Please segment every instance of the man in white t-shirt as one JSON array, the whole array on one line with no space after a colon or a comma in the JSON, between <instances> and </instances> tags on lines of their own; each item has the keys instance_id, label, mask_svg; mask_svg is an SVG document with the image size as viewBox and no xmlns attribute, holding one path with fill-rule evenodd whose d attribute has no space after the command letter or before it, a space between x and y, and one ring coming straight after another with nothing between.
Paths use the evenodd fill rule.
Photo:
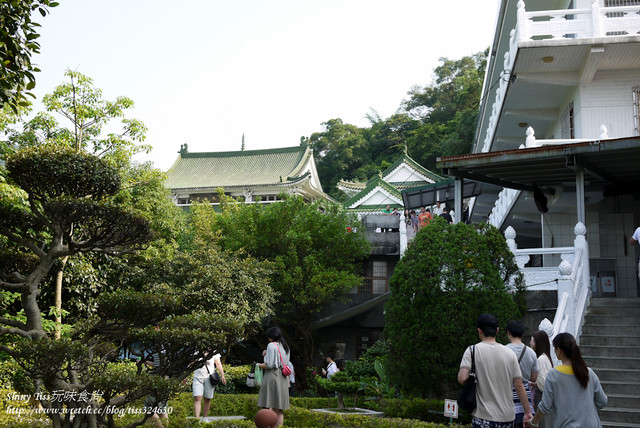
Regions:
<instances>
[{"instance_id":1,"label":"man in white t-shirt","mask_svg":"<svg viewBox=\"0 0 640 428\"><path fill-rule=\"evenodd\" d=\"M326 375L327 379L330 379L333 375L339 371L337 365L333 359L333 355L328 355L325 360L327 362L327 366L326 371L324 368L323 371L323 375Z\"/></svg>"},{"instance_id":2,"label":"man in white t-shirt","mask_svg":"<svg viewBox=\"0 0 640 428\"><path fill-rule=\"evenodd\" d=\"M473 413L472 428L512 428L515 414L512 398L512 385L516 389L518 396L522 401L525 412L524 421L529 421L532 416L523 384L521 371L515 354L503 345L497 342L495 338L498 331L498 321L492 314L482 314L477 319L478 334L481 341L474 346L477 387L476 394L477 406ZM458 376L458 383L463 384L468 380L472 364L471 357L471 347L468 347L463 355Z\"/></svg>"},{"instance_id":3,"label":"man in white t-shirt","mask_svg":"<svg viewBox=\"0 0 640 428\"><path fill-rule=\"evenodd\" d=\"M437 201L435 207L433 207L433 212L434 216L441 216L444 211L444 207L441 203L441 201Z\"/></svg>"},{"instance_id":4,"label":"man in white t-shirt","mask_svg":"<svg viewBox=\"0 0 640 428\"><path fill-rule=\"evenodd\" d=\"M226 385L226 380L222 364L220 360L221 356L217 353L207 361L204 366L194 371L193 376L192 388L194 400L194 409L195 417L199 419L201 408L202 408L203 417L207 417L210 408L211 400L214 394L215 388L209 380L209 375L214 373L217 368L222 384Z\"/></svg>"},{"instance_id":5,"label":"man in white t-shirt","mask_svg":"<svg viewBox=\"0 0 640 428\"><path fill-rule=\"evenodd\" d=\"M633 245L637 245L640 240L640 227L638 227L635 231L631 238L630 239L630 243ZM638 277L640 281L640 260L639 258L638 269Z\"/></svg>"}]
</instances>

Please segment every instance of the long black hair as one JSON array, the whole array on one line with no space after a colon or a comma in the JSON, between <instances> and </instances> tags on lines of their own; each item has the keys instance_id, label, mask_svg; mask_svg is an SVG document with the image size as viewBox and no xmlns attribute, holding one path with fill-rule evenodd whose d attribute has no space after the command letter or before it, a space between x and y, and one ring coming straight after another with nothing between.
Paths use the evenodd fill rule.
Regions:
<instances>
[{"instance_id":1,"label":"long black hair","mask_svg":"<svg viewBox=\"0 0 640 428\"><path fill-rule=\"evenodd\" d=\"M274 327L269 328L266 332L266 336L274 341L279 341L282 345L286 352L289 352L290 349L286 341L282 335L282 333L279 327L274 326Z\"/></svg>"},{"instance_id":2,"label":"long black hair","mask_svg":"<svg viewBox=\"0 0 640 428\"><path fill-rule=\"evenodd\" d=\"M535 344L535 351L537 356L546 355L550 362L553 367L553 360L550 353L550 345L549 338L546 332L542 330L537 330L539 331L534 332L532 336L534 340Z\"/></svg>"},{"instance_id":3,"label":"long black hair","mask_svg":"<svg viewBox=\"0 0 640 428\"><path fill-rule=\"evenodd\" d=\"M566 356L570 359L574 373L581 386L586 389L589 381L589 374L587 366L582 356L574 337L568 333L559 333L553 340L553 346L562 350Z\"/></svg>"}]
</instances>

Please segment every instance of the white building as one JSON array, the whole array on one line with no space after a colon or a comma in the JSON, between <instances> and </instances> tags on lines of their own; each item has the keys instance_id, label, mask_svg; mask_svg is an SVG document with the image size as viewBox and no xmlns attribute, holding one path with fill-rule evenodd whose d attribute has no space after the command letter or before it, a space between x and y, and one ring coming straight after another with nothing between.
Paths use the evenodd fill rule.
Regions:
<instances>
[{"instance_id":1,"label":"white building","mask_svg":"<svg viewBox=\"0 0 640 428\"><path fill-rule=\"evenodd\" d=\"M466 182L482 183L482 192L470 205L470 221L487 221L504 231L524 273L529 289L557 292L558 306L550 333L569 331L581 341L588 337L587 353L601 355L586 362L594 366L611 394L619 382L612 373L639 369L640 334L631 328L639 322L637 312L632 312L640 301L637 273L638 248L628 243L640 220L640 0L503 0L500 4L485 80L473 154L439 159L437 165L444 175L455 177L458 204ZM640 386L626 393L637 405L609 404L614 407L635 407L635 411L605 411L604 426L640 426L614 424L636 423L639 417ZM615 359L594 349L595 336L609 336L608 347L633 347L634 354L618 358L621 365L615 369L600 366L598 358ZM610 313L590 306L591 297L613 297L606 304L600 299L597 304L620 308ZM589 313L602 327L597 334L593 326L583 335L584 316Z\"/></svg>"}]
</instances>

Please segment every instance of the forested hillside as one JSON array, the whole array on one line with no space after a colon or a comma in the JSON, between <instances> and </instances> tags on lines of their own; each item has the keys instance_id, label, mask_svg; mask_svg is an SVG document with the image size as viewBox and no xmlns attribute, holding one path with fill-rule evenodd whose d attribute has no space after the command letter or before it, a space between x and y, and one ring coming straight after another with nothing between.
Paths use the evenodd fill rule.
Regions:
<instances>
[{"instance_id":1,"label":"forested hillside","mask_svg":"<svg viewBox=\"0 0 640 428\"><path fill-rule=\"evenodd\" d=\"M408 91L407 97L391 117L383 119L374 111L367 115L371 125L365 128L345 123L339 118L330 119L323 123L325 130L302 138L302 142L311 144L324 191L338 200L343 200L346 196L335 187L340 179L366 181L379 171L388 167L403 151L406 144L410 156L426 168L434 169L437 157L468 153L471 151L488 52L487 50L456 60L441 57L441 64L435 69L433 81L425 87L415 86Z\"/></svg>"}]
</instances>

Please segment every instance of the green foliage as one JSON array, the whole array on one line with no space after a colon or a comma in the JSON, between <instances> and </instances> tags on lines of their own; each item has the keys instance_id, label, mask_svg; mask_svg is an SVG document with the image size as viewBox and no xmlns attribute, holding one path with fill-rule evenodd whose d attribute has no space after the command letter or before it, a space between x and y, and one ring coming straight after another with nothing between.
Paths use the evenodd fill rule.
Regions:
<instances>
[{"instance_id":1,"label":"green foliage","mask_svg":"<svg viewBox=\"0 0 640 428\"><path fill-rule=\"evenodd\" d=\"M488 50L456 60L441 58L442 64L434 70L435 78L431 84L422 88L414 86L409 93L410 98L404 102L402 108L409 116L418 120L421 124L408 139L407 144L415 159L427 168L434 168L436 157L469 153L471 149L477 120L478 109L488 53Z\"/></svg>"},{"instance_id":2,"label":"green foliage","mask_svg":"<svg viewBox=\"0 0 640 428\"><path fill-rule=\"evenodd\" d=\"M378 339L358 360L345 362L345 371L354 379L358 379L375 377L377 374L375 368L375 362L379 360L384 366L386 362L390 347L389 341L385 339Z\"/></svg>"},{"instance_id":3,"label":"green foliage","mask_svg":"<svg viewBox=\"0 0 640 428\"><path fill-rule=\"evenodd\" d=\"M396 390L390 383L390 380L386 370L379 359L374 362L374 367L378 377L373 377L361 379L360 386L364 393L370 399L376 400L380 404L384 398L391 398L395 396Z\"/></svg>"},{"instance_id":4,"label":"green foliage","mask_svg":"<svg viewBox=\"0 0 640 428\"><path fill-rule=\"evenodd\" d=\"M344 397L354 396L353 406L354 408L358 397L358 393L361 388L360 382L352 380L346 372L336 372L330 379L318 378L317 381L318 385L325 390L337 394L338 400L338 408L343 409L345 408Z\"/></svg>"},{"instance_id":5,"label":"green foliage","mask_svg":"<svg viewBox=\"0 0 640 428\"><path fill-rule=\"evenodd\" d=\"M0 106L7 105L16 112L22 106L30 104L24 95L35 97L30 91L36 86L35 78L33 73L40 70L31 63L31 56L40 52L40 45L37 40L40 36L38 31L39 24L33 20L36 10L43 17L49 13L49 8L58 6L58 2L47 0L14 0L0 2L0 57L3 61L0 65Z\"/></svg>"},{"instance_id":6,"label":"green foliage","mask_svg":"<svg viewBox=\"0 0 640 428\"><path fill-rule=\"evenodd\" d=\"M48 426L47 417L42 414L30 414L29 412L36 404L35 400L25 399L27 397L16 397L16 391L9 389L3 387L0 391L0 426L4 427L21 428L39 428L44 426ZM12 411L8 411L10 407Z\"/></svg>"},{"instance_id":7,"label":"green foliage","mask_svg":"<svg viewBox=\"0 0 640 428\"><path fill-rule=\"evenodd\" d=\"M273 305L267 305L275 310L270 322L281 326L287 337L302 337L306 340L287 340L292 348L292 356L303 360L293 362L294 366L311 365L311 339L310 325L315 315L338 296L359 284L359 261L368 254L369 244L358 220L338 205L326 202L307 203L299 196L284 196L281 202L270 204L246 204L222 199L222 212L216 215L209 206L196 207L193 211L193 221L198 229L211 230L211 240L218 239L222 249L240 254L248 260L255 259L268 263L271 269L268 277L272 291L267 299L275 298ZM266 299L249 299L253 309L270 301ZM209 211L209 217L200 215L202 210ZM303 373L299 373L298 379L305 380ZM200 247L194 238L193 248Z\"/></svg>"},{"instance_id":8,"label":"green foliage","mask_svg":"<svg viewBox=\"0 0 640 428\"><path fill-rule=\"evenodd\" d=\"M444 400L413 398L404 398L400 399L394 398L384 400L377 409L384 412L386 417L392 418L413 419L424 421L447 424L450 419L443 416ZM471 420L470 414L464 411L460 411L457 422L463 424L470 424Z\"/></svg>"},{"instance_id":9,"label":"green foliage","mask_svg":"<svg viewBox=\"0 0 640 428\"><path fill-rule=\"evenodd\" d=\"M162 251L158 245L154 254L138 258L136 267L167 265L174 273L163 278L175 282L155 284L148 280L162 278L160 273L147 274L147 281L137 290L135 278L143 273L97 255L127 255L147 243L151 236L150 223L153 218L165 242L172 243L171 228L156 217L168 211L167 206L153 198L166 198L166 192L160 190L161 176L148 169L129 169L126 175L111 157L99 157L62 145L51 145L23 147L9 157L6 163L9 181L22 189L0 188L8 198L0 200L0 251L19 256L0 258L3 275L0 284L9 291L0 295L0 306L6 314L1 320L4 336L0 349L15 359L20 366L12 380L16 388L26 393L64 391L102 391L104 401L90 403L97 408L113 405L124 406L151 394L159 400L175 396L181 388L181 381L188 373L203 365L214 351L226 349L243 337L247 325L260 320L269 313L272 293L268 285L268 271L263 262L219 250L217 235L208 228L195 229L191 254L174 244L170 251ZM110 285L108 289L95 288L81 294L91 301L85 314L76 311L74 325L61 340L49 340L48 321L40 308L47 307L42 293L53 270L61 268L58 259L79 254L77 267ZM121 190L122 177L129 182L150 179L152 197L145 197L144 190L133 187ZM109 424L111 417L97 413L83 416L82 425ZM119 355L126 350L128 356L139 358L135 363L117 363ZM160 355L160 366L151 368L144 363L154 355ZM141 202L141 212L128 207L137 201ZM161 255L175 255L173 260L158 261ZM72 408L78 403L66 402L60 406ZM181 269L188 269L188 275L174 276L182 274ZM22 253L36 259L32 263ZM55 413L51 419L61 419ZM174 260L182 263L179 269Z\"/></svg>"},{"instance_id":10,"label":"green foliage","mask_svg":"<svg viewBox=\"0 0 640 428\"><path fill-rule=\"evenodd\" d=\"M215 394L249 394L254 393L259 389L246 386L246 378L251 369L250 365L235 366L225 365L223 367L227 384L223 385L221 382L216 388Z\"/></svg>"},{"instance_id":11,"label":"green foliage","mask_svg":"<svg viewBox=\"0 0 640 428\"><path fill-rule=\"evenodd\" d=\"M21 122L21 129L7 128L9 146L15 148L37 145L47 143L85 151L100 157L106 157L120 167L125 167L130 163L132 154L149 151L151 147L139 144L145 139L146 128L140 120L125 118L125 113L135 105L130 98L120 96L114 101L104 100L100 89L94 87L92 79L76 71L66 70L64 75L69 81L54 88L53 93L45 95L42 100L47 112L39 112L27 122ZM119 119L121 131L104 134L103 129L114 119ZM68 127L61 126L51 113L55 113L70 123Z\"/></svg>"},{"instance_id":12,"label":"green foliage","mask_svg":"<svg viewBox=\"0 0 640 428\"><path fill-rule=\"evenodd\" d=\"M513 256L504 238L495 227L486 224L474 225L461 224L451 225L437 218L419 232L398 264L390 281L391 296L386 306L386 317L385 336L392 338L388 364L392 383L401 386L403 392L418 395L440 392L443 387L454 386L461 356L468 345L478 341L476 323L477 317L482 313L493 313L503 324L512 319L517 319L522 315L507 287L511 283L520 284L522 280Z\"/></svg>"},{"instance_id":13,"label":"green foliage","mask_svg":"<svg viewBox=\"0 0 640 428\"><path fill-rule=\"evenodd\" d=\"M319 412L315 412L295 407L293 407L289 410L284 412L285 425L308 427L323 427L336 426L346 428L434 428L444 427L443 425L409 419L387 418L382 418L352 414L348 415Z\"/></svg>"}]
</instances>

